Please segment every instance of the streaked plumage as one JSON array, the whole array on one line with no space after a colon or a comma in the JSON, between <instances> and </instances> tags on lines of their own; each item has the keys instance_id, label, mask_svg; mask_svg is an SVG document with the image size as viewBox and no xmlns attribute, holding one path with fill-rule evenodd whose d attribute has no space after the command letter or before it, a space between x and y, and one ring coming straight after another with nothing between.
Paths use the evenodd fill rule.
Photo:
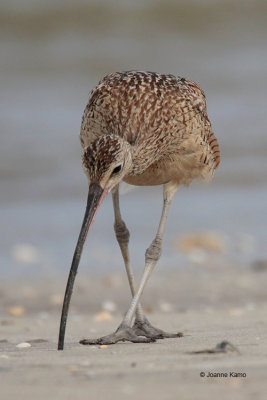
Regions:
<instances>
[{"instance_id":1,"label":"streaked plumage","mask_svg":"<svg viewBox=\"0 0 267 400\"><path fill-rule=\"evenodd\" d=\"M172 181L182 184L188 184L195 178L202 178L208 180L212 177L214 169L218 167L220 160L220 154L217 140L212 130L207 113L205 95L197 84L183 78L150 72L129 71L111 74L102 79L92 91L83 115L80 136L81 144L84 149L93 144L94 151L87 150L88 162L90 162L90 155L96 154L100 165L108 156L112 159L125 140L129 145L132 157L132 168L123 179L127 182L136 185L157 185ZM114 135L123 138L115 144ZM103 135L112 135L106 137L105 145ZM98 173L102 170L98 164Z\"/></svg>"},{"instance_id":2,"label":"streaked plumage","mask_svg":"<svg viewBox=\"0 0 267 400\"><path fill-rule=\"evenodd\" d=\"M83 115L80 138L83 149L82 162L84 170L89 180L89 190L85 215L73 258L63 304L58 345L58 349L63 350L67 315L74 281L85 240L98 209L107 194L112 191L115 220L114 227L117 239L122 253L133 298L129 309L118 329L112 334L96 339L83 339L80 344L113 344L119 341L144 342L152 342L160 338L181 337L182 333L168 333L152 326L144 315L140 302L145 285L161 254L162 240L168 214L173 196L180 184L188 185L195 177L210 180L220 161L220 154L217 140L212 130L207 113L204 93L197 84L188 80L170 75L163 75L151 72L130 71L111 74L102 79L92 91ZM145 269L137 292L130 264L128 247L129 232L121 216L119 204L119 185L122 180L134 185L163 185L163 207L157 232L155 237L145 254Z\"/></svg>"}]
</instances>

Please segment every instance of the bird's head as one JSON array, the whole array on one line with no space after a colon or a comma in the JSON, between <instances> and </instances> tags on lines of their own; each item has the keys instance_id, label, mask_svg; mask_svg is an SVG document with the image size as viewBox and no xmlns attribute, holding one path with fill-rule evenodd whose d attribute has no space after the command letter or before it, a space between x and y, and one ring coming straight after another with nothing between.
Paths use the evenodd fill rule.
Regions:
<instances>
[{"instance_id":1,"label":"bird's head","mask_svg":"<svg viewBox=\"0 0 267 400\"><path fill-rule=\"evenodd\" d=\"M88 146L84 150L82 158L82 165L90 183L99 185L104 191L108 192L116 186L130 170L132 165L131 148L130 144L122 138L116 135L103 135Z\"/></svg>"}]
</instances>

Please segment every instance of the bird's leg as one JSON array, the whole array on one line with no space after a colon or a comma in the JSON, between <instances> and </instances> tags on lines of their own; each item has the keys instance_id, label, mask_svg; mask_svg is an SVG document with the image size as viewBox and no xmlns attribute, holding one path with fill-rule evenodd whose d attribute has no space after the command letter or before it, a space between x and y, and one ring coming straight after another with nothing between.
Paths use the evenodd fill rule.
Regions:
<instances>
[{"instance_id":1,"label":"bird's leg","mask_svg":"<svg viewBox=\"0 0 267 400\"><path fill-rule=\"evenodd\" d=\"M155 266L161 254L162 244L162 240L166 224L167 217L174 193L176 192L178 185L171 183L164 185L163 198L163 208L161 217L160 222L156 236L149 247L146 252L146 266L145 270L149 270L148 274L147 281ZM142 312L142 314L136 313L135 321L133 327L136 334L157 339L181 337L184 336L182 332L173 333L169 333L162 330L151 325L151 324L148 320ZM140 286L142 286L142 281ZM134 305L132 303L131 307Z\"/></svg>"},{"instance_id":2,"label":"bird's leg","mask_svg":"<svg viewBox=\"0 0 267 400\"><path fill-rule=\"evenodd\" d=\"M119 192L118 186L112 191L115 220L114 227L115 232L121 251L123 257L126 270L131 291L133 298L135 295L135 282L133 273L130 264L129 252L128 248L129 238L130 234L121 216L119 202ZM144 314L140 302L137 304L135 321L133 327L134 332L139 336L144 336L157 339L161 339L169 337L177 337L177 334L167 333L157 328L153 327Z\"/></svg>"},{"instance_id":3,"label":"bird's leg","mask_svg":"<svg viewBox=\"0 0 267 400\"><path fill-rule=\"evenodd\" d=\"M119 244L124 261L125 266L129 283L132 296L134 297L135 293L135 287L134 276L130 264L129 252L128 248L129 238L130 234L121 216L119 204L119 188L118 186L113 189L112 193L114 212L115 220L114 224L114 228L117 240ZM144 342L150 342L156 339L149 339L145 337L141 337L135 333L132 327L125 324L124 323L123 328L121 324L115 333L96 339L84 339L79 342L82 344L113 344L119 341ZM142 321L144 319L143 313L142 311L140 303L137 307L136 313Z\"/></svg>"},{"instance_id":4,"label":"bird's leg","mask_svg":"<svg viewBox=\"0 0 267 400\"><path fill-rule=\"evenodd\" d=\"M126 267L131 289L134 296L129 309L122 322L115 333L96 339L85 339L79 342L82 344L112 344L120 341L143 342L154 342L157 338L172 337L178 337L182 334L169 334L151 326L151 325L143 314L140 305L138 305L145 286L161 254L161 249L162 239L171 202L174 194L177 189L177 185L171 183L164 185L164 200L162 213L157 233L155 238L146 252L145 259L145 268L140 285L136 294L134 288L134 279L129 264L128 242L129 236L126 232L124 242L128 245L121 245L123 258L127 261L128 268ZM137 318L133 328L131 327L136 313ZM123 242L120 238L119 244ZM116 191L113 198L116 197Z\"/></svg>"},{"instance_id":5,"label":"bird's leg","mask_svg":"<svg viewBox=\"0 0 267 400\"><path fill-rule=\"evenodd\" d=\"M124 261L130 287L133 298L135 294L135 285L134 276L130 264L128 245L129 241L129 232L121 216L119 202L119 191L117 186L113 193L113 201L115 220L114 227L116 235L121 251ZM167 333L157 328L153 327L144 314L140 302L138 302L136 310L136 316L135 321L133 327L135 333L139 336L153 337L154 338L161 339L169 337L176 337L182 334Z\"/></svg>"},{"instance_id":6,"label":"bird's leg","mask_svg":"<svg viewBox=\"0 0 267 400\"><path fill-rule=\"evenodd\" d=\"M120 211L119 200L119 187L117 186L112 193L114 212L115 220L114 224L114 228L117 240L120 247L124 262L132 296L133 298L135 294L135 282L133 272L130 266L130 262L128 245L129 241L130 234L125 223L122 219ZM144 318L142 309L139 303L136 310L136 314L140 319Z\"/></svg>"}]
</instances>

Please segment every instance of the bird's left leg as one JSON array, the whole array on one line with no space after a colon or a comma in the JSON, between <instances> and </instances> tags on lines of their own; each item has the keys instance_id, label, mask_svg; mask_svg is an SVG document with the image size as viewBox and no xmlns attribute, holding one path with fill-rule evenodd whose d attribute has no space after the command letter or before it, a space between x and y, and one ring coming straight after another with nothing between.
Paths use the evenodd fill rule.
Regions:
<instances>
[{"instance_id":1,"label":"bird's left leg","mask_svg":"<svg viewBox=\"0 0 267 400\"><path fill-rule=\"evenodd\" d=\"M170 182L170 183L164 185L163 198L163 208L160 222L159 226L158 231L155 238L146 252L146 269L151 269L151 274L161 254L162 240L165 228L167 217L174 193L176 192L178 185L174 184ZM151 325L151 324L143 313L136 313L136 316L133 328L136 334L148 337L159 339L180 337L184 336L182 332L172 333L166 332L162 330ZM147 278L148 279L150 275L149 274ZM132 303L131 307L134 305ZM137 307L140 305L138 303Z\"/></svg>"}]
</instances>

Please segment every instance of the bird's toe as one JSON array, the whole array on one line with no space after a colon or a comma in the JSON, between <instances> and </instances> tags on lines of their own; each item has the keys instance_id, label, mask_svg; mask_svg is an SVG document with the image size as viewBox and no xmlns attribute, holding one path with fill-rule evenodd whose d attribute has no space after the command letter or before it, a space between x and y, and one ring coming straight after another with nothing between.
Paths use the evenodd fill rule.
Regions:
<instances>
[{"instance_id":1,"label":"bird's toe","mask_svg":"<svg viewBox=\"0 0 267 400\"><path fill-rule=\"evenodd\" d=\"M150 338L158 339L171 338L175 338L182 337L184 336L182 332L172 333L166 332L160 329L153 326L147 319L148 318L144 318L144 320L142 320L136 319L134 324L133 329L136 335L140 336L138 335L144 336Z\"/></svg>"},{"instance_id":2,"label":"bird's toe","mask_svg":"<svg viewBox=\"0 0 267 400\"><path fill-rule=\"evenodd\" d=\"M155 342L157 338L151 337L149 337L145 335L138 335L133 328L129 327L126 328L124 327L109 335L104 336L96 339L83 339L78 343L85 345L107 345L114 344L120 341L128 341L134 343L148 343Z\"/></svg>"}]
</instances>

